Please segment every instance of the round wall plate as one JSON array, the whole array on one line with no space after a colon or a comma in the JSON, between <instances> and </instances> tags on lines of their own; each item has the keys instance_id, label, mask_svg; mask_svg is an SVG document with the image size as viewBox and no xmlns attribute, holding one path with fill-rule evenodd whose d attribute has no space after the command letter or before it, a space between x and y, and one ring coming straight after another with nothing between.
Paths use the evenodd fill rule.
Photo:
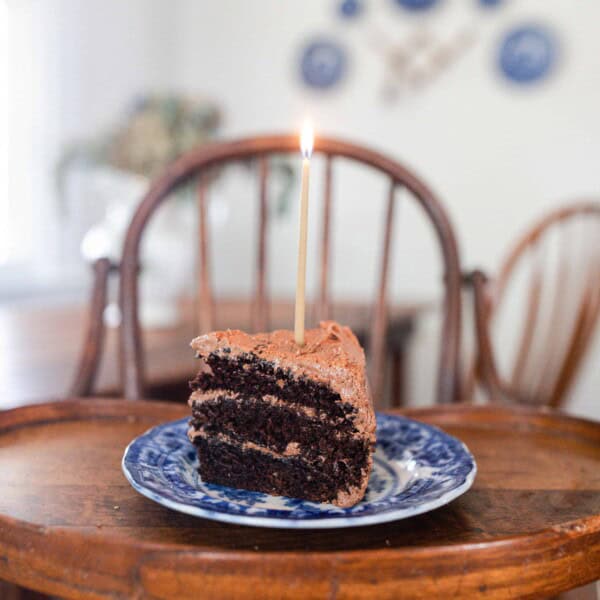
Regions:
<instances>
[{"instance_id":1,"label":"round wall plate","mask_svg":"<svg viewBox=\"0 0 600 600\"><path fill-rule=\"evenodd\" d=\"M423 12L429 10L433 8L440 3L440 0L394 0L396 4L405 9L415 12Z\"/></svg>"},{"instance_id":2,"label":"round wall plate","mask_svg":"<svg viewBox=\"0 0 600 600\"><path fill-rule=\"evenodd\" d=\"M346 73L348 60L344 48L334 40L329 38L322 38L310 42L306 45L301 54L300 67L303 82L309 87L323 90L331 88L335 86L342 80Z\"/></svg>"},{"instance_id":3,"label":"round wall plate","mask_svg":"<svg viewBox=\"0 0 600 600\"><path fill-rule=\"evenodd\" d=\"M510 81L520 84L530 84L545 79L552 71L555 65L557 57L557 44L554 34L545 27L537 25L521 25L509 31L501 41L498 57L499 67L503 75Z\"/></svg>"}]
</instances>

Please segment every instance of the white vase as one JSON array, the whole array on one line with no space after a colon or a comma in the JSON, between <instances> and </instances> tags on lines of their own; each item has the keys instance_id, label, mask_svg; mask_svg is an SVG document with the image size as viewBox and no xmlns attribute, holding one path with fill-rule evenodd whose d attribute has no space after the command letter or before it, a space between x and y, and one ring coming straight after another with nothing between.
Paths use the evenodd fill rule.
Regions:
<instances>
[{"instance_id":1,"label":"white vase","mask_svg":"<svg viewBox=\"0 0 600 600\"><path fill-rule=\"evenodd\" d=\"M178 301L194 275L194 247L189 241L196 227L194 203L170 197L152 218L143 236L141 250L141 271L139 283L140 321L144 328L161 328L173 326L179 320ZM126 232L132 217L148 186L148 181L144 178L110 168L94 168L89 171L89 184L93 191L93 197L104 202L105 208L103 219L90 228L83 238L81 249L84 258L90 262L105 256L116 262L120 260ZM107 312L108 325L116 325L119 320L115 314L115 309L112 305Z\"/></svg>"}]
</instances>

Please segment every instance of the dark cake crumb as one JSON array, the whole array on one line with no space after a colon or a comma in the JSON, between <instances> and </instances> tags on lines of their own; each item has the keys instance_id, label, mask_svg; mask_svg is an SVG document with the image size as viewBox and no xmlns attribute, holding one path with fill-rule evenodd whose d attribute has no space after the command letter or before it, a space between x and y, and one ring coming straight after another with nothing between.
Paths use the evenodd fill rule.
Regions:
<instances>
[{"instance_id":1,"label":"dark cake crumb","mask_svg":"<svg viewBox=\"0 0 600 600\"><path fill-rule=\"evenodd\" d=\"M255 355L248 353L231 358L213 352L205 360L213 373L201 372L190 383L191 390L206 391L216 389L227 389L251 397L266 395L273 395L287 402L296 403L322 411L326 411L333 416L341 418L355 414L356 410L353 406L342 402L339 394L327 386L303 377L295 378L289 370L279 368Z\"/></svg>"},{"instance_id":2,"label":"dark cake crumb","mask_svg":"<svg viewBox=\"0 0 600 600\"><path fill-rule=\"evenodd\" d=\"M212 400L193 404L191 425L197 430L216 435L222 433L233 438L242 443L247 441L264 446L278 453L284 453L289 443L299 444L303 457L311 462L323 456L330 460L339 460L345 458L351 458L359 475L367 462L370 451L370 442L355 436L356 430L352 422L347 419L334 424L325 420L309 418L285 406L276 406L260 401L248 399L235 399L224 396L219 396Z\"/></svg>"},{"instance_id":3,"label":"dark cake crumb","mask_svg":"<svg viewBox=\"0 0 600 600\"><path fill-rule=\"evenodd\" d=\"M340 486L340 475L331 470L312 466L297 458L276 458L257 450L245 449L214 439L197 438L195 442L198 448L200 460L199 472L203 480L221 485L298 498L303 498L316 502L332 502L337 496L340 489L348 489L353 483L352 479L347 479L344 485ZM340 469L344 469L346 464L340 463Z\"/></svg>"}]
</instances>

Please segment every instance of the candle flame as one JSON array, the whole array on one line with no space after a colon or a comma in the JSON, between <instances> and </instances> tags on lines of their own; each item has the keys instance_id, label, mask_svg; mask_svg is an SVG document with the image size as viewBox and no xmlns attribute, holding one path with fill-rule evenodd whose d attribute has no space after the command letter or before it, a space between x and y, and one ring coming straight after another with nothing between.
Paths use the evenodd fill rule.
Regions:
<instances>
[{"instance_id":1,"label":"candle flame","mask_svg":"<svg viewBox=\"0 0 600 600\"><path fill-rule=\"evenodd\" d=\"M312 154L314 141L314 133L312 125L309 120L305 120L302 130L300 138L300 144L302 156L305 158L310 158Z\"/></svg>"}]
</instances>

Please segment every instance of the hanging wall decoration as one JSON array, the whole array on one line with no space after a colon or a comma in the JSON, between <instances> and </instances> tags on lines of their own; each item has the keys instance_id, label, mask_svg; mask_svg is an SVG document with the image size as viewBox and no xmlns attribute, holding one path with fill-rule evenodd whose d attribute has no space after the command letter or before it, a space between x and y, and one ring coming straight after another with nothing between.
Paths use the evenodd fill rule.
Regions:
<instances>
[{"instance_id":1,"label":"hanging wall decoration","mask_svg":"<svg viewBox=\"0 0 600 600\"><path fill-rule=\"evenodd\" d=\"M476 41L476 32L472 28L466 27L460 29L443 39L433 34L424 27L416 29L403 40L396 42L386 38L383 34L373 37L373 45L381 56L384 64L384 82L382 88L382 96L385 101L394 101L402 94L409 92L415 92L431 84L447 69L459 60Z\"/></svg>"},{"instance_id":2,"label":"hanging wall decoration","mask_svg":"<svg viewBox=\"0 0 600 600\"><path fill-rule=\"evenodd\" d=\"M439 0L394 0L397 5L401 7L410 11L417 12L423 12L435 7L439 2Z\"/></svg>"},{"instance_id":3,"label":"hanging wall decoration","mask_svg":"<svg viewBox=\"0 0 600 600\"><path fill-rule=\"evenodd\" d=\"M321 38L309 42L302 51L300 62L301 77L305 85L314 89L325 90L335 87L343 78L346 72L348 59L344 48L332 38Z\"/></svg>"},{"instance_id":4,"label":"hanging wall decoration","mask_svg":"<svg viewBox=\"0 0 600 600\"><path fill-rule=\"evenodd\" d=\"M383 69L381 96L386 103L396 101L403 96L416 94L432 86L446 73L452 70L473 47L488 35L494 22L491 16L508 3L504 0L472 0L469 5L437 0L335 0L335 15L345 23L354 22L345 28L349 39L347 47L332 37L322 37L308 41L302 49L299 65L301 80L307 87L321 91L336 88L344 78L353 55L364 50L364 44L379 56ZM495 49L495 61L502 76L515 84L526 85L546 79L556 65L559 47L556 37L548 27L528 24L513 28L501 40L500 47ZM438 18L451 12L451 18ZM408 13L414 13L418 18L411 18ZM394 13L400 17L396 22L393 17Z\"/></svg>"},{"instance_id":5,"label":"hanging wall decoration","mask_svg":"<svg viewBox=\"0 0 600 600\"><path fill-rule=\"evenodd\" d=\"M522 85L528 85L539 82L550 75L556 63L557 55L557 44L554 34L547 28L543 26L527 24L514 28L505 35L501 42L498 54L498 62L501 73L511 82Z\"/></svg>"},{"instance_id":6,"label":"hanging wall decoration","mask_svg":"<svg viewBox=\"0 0 600 600\"><path fill-rule=\"evenodd\" d=\"M342 0L338 6L338 11L340 16L345 19L354 19L360 16L364 9L363 2L360 0Z\"/></svg>"}]
</instances>

